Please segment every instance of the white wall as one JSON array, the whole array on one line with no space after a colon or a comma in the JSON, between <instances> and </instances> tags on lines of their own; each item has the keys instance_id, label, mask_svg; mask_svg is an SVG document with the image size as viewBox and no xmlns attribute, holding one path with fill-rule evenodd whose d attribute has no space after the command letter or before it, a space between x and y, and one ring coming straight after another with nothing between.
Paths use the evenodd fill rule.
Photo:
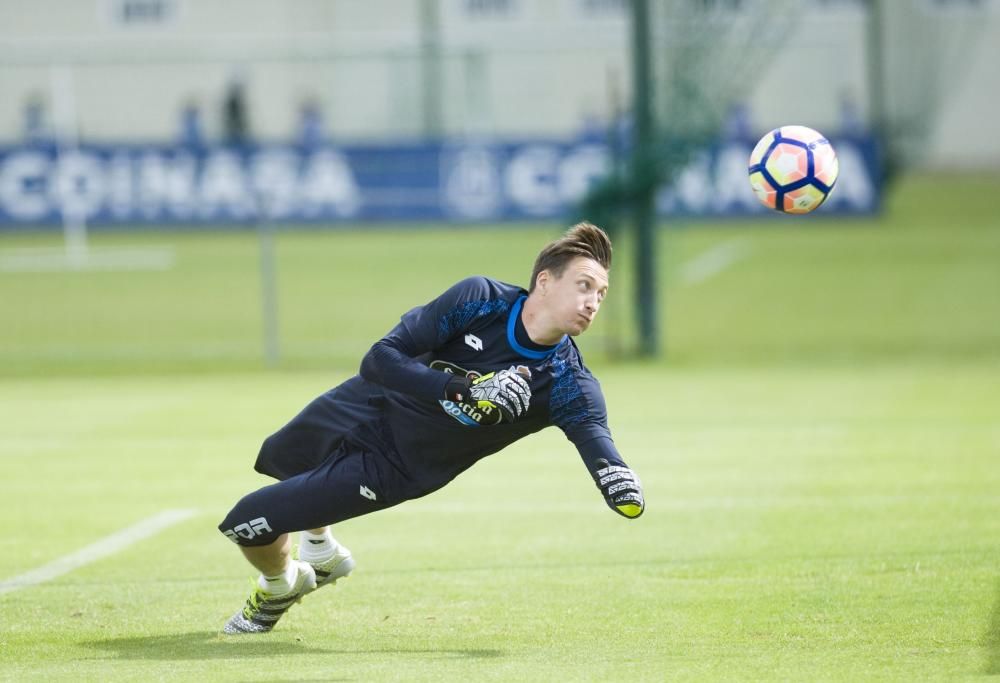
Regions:
<instances>
[{"instance_id":1,"label":"white wall","mask_svg":"<svg viewBox=\"0 0 1000 683\"><path fill-rule=\"evenodd\" d=\"M24 101L33 93L42 93L51 104L51 64L71 64L80 135L89 140L163 140L174 136L181 104L192 98L203 107L208 133L219 135L222 94L233 69L243 68L248 81L253 133L267 139L287 138L294 132L298 105L307 96L319 100L330 131L338 139L380 139L419 136L424 129L420 20L422 0L137 0L166 8L169 19L158 26L125 27L110 18L129 0L36 0L30 3L0 2L0 140L13 141L21 137ZM448 134L564 135L576 130L586 116L606 116L615 90L626 99L630 90L626 0L440 0L442 124ZM826 130L839 125L840 94L850 92L867 112L864 13L858 1L800 0L801 23L755 82L749 99L755 127L761 130L786 123L802 123ZM1000 66L1000 0L985 0L989 7L978 44L941 108L939 125L928 141L930 165L1000 168L1000 140L990 121L1000 102L995 74Z\"/></svg>"},{"instance_id":2,"label":"white wall","mask_svg":"<svg viewBox=\"0 0 1000 683\"><path fill-rule=\"evenodd\" d=\"M967 67L958 71L954 91L945 99L941 111L941 117L929 142L928 158L936 167L992 169L1000 169L1000 133L997 126L997 116L1000 111L1000 9L995 4L991 20L984 30L985 34L968 60Z\"/></svg>"}]
</instances>

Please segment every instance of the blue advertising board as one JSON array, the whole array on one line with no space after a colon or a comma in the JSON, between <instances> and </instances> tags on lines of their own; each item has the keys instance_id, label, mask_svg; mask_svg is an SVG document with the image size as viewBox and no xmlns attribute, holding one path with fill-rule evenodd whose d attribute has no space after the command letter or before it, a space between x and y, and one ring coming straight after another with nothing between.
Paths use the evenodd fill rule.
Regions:
<instances>
[{"instance_id":1,"label":"blue advertising board","mask_svg":"<svg viewBox=\"0 0 1000 683\"><path fill-rule=\"evenodd\" d=\"M606 175L612 163L608 147L602 143L533 140L512 142L325 146L307 149L289 145L193 148L158 145L84 145L68 151L45 146L0 147L0 228L22 225L58 225L69 216L96 225L249 223L262 217L284 222L406 221L479 222L562 219L569 215L590 186ZM753 141L723 141L692 161L658 196L660 214L713 217L758 215L767 211L756 202L747 179L747 161ZM833 194L820 211L830 214L867 214L878 210L878 163L875 144L868 138L833 140L840 162L840 177Z\"/></svg>"}]
</instances>

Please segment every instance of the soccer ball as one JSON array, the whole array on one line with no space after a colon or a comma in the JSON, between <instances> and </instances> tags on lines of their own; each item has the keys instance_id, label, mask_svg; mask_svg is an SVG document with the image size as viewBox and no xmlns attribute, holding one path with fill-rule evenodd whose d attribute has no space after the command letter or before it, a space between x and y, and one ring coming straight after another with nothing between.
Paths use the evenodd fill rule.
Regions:
<instances>
[{"instance_id":1,"label":"soccer ball","mask_svg":"<svg viewBox=\"0 0 1000 683\"><path fill-rule=\"evenodd\" d=\"M808 127L793 125L779 128L767 133L757 144L749 157L749 176L751 186L760 202L769 208L782 212L801 214L813 211L823 203L833 188L839 174L839 164L832 146L822 134Z\"/></svg>"}]
</instances>

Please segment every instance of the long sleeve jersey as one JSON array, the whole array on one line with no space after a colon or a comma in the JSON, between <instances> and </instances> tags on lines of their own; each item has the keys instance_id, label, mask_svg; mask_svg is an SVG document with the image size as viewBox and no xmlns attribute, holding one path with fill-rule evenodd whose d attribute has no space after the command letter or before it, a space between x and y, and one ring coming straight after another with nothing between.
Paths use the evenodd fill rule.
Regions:
<instances>
[{"instance_id":1,"label":"long sleeve jersey","mask_svg":"<svg viewBox=\"0 0 1000 683\"><path fill-rule=\"evenodd\" d=\"M601 458L612 465L624 465L611 439L604 398L598 381L584 365L579 350L568 335L554 346L541 346L530 341L520 317L527 292L521 288L484 277L471 277L457 283L437 298L404 314L399 324L373 346L362 361L360 375L347 381L338 393L351 404L352 414L368 416L369 428L354 431L354 439L381 450L397 469L424 494L443 486L475 462L528 435L552 425L559 427L576 447L591 474L601 467ZM498 411L448 401L445 390L452 374L462 374L472 379L486 373L526 365L530 370L531 401L529 410L514 422L503 422Z\"/></svg>"}]
</instances>

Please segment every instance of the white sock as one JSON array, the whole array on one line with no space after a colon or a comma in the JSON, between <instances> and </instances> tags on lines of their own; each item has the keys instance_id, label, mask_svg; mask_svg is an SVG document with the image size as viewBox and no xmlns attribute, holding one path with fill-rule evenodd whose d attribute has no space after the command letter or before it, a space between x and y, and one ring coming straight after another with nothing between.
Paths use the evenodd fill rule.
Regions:
<instances>
[{"instance_id":1,"label":"white sock","mask_svg":"<svg viewBox=\"0 0 1000 683\"><path fill-rule=\"evenodd\" d=\"M333 537L328 527L323 534L314 534L308 531L302 531L301 534L299 550L299 559L311 563L320 563L329 559L334 555L338 547L336 540Z\"/></svg>"},{"instance_id":2,"label":"white sock","mask_svg":"<svg viewBox=\"0 0 1000 683\"><path fill-rule=\"evenodd\" d=\"M265 576L262 573L258 580L258 585L272 595L281 595L292 590L297 574L297 569L294 562L290 561L287 566L284 572L275 576Z\"/></svg>"}]
</instances>

